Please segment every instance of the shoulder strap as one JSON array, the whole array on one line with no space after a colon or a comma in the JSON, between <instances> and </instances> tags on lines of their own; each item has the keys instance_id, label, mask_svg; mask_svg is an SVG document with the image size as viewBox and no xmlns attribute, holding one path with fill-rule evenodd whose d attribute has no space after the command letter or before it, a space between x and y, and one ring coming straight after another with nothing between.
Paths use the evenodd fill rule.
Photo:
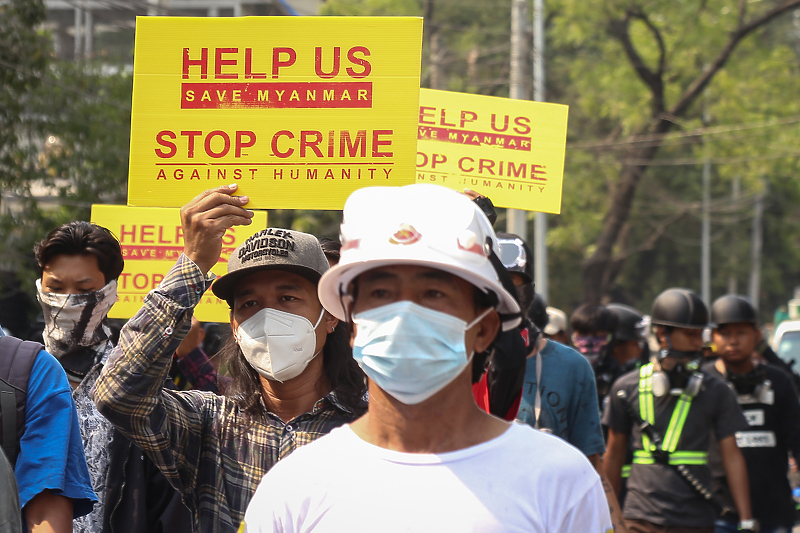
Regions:
<instances>
[{"instance_id":1,"label":"shoulder strap","mask_svg":"<svg viewBox=\"0 0 800 533\"><path fill-rule=\"evenodd\" d=\"M536 362L536 384L537 388L536 392L534 409L535 419L534 429L540 429L539 424L541 409L541 382L542 362L541 351L537 345Z\"/></svg>"},{"instance_id":2,"label":"shoulder strap","mask_svg":"<svg viewBox=\"0 0 800 533\"><path fill-rule=\"evenodd\" d=\"M670 453L676 452L678 444L694 395L685 389L674 407L662 445L663 450ZM655 421L654 404L652 388L652 377L654 369L653 364L651 363L640 367L639 394L640 418L654 427ZM644 451L651 452L655 450L655 446L643 431L642 438Z\"/></svg>"},{"instance_id":3,"label":"shoulder strap","mask_svg":"<svg viewBox=\"0 0 800 533\"><path fill-rule=\"evenodd\" d=\"M24 429L26 395L28 379L36 357L43 348L42 344L29 341L23 341L14 337L4 336L0 338L0 414L2 434L0 442L9 461L14 467L19 450L19 445Z\"/></svg>"},{"instance_id":4,"label":"shoulder strap","mask_svg":"<svg viewBox=\"0 0 800 533\"><path fill-rule=\"evenodd\" d=\"M653 426L655 422L654 418L654 405L652 389L652 382L653 364L649 363L641 367L639 373L640 377L639 382L639 395L638 400L641 420ZM652 451L654 447L648 437L643 431L642 435L643 447L645 451Z\"/></svg>"}]
</instances>

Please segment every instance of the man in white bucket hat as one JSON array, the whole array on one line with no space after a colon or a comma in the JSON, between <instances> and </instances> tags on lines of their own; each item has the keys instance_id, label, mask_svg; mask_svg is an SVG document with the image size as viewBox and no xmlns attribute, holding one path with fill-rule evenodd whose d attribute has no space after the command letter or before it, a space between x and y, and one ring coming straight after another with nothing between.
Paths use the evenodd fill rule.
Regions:
<instances>
[{"instance_id":1,"label":"man in white bucket hat","mask_svg":"<svg viewBox=\"0 0 800 533\"><path fill-rule=\"evenodd\" d=\"M488 348L501 327L513 327L519 320L519 305L500 281L494 264L498 265L496 237L485 215L467 197L443 187L419 184L398 188L367 188L352 193L345 206L340 263L322 276L318 290L321 302L330 313L353 326L353 354L369 378L369 409L365 416L298 450L278 464L264 477L245 515L244 531L442 532L607 532L612 526L599 478L583 454L560 440L523 425L507 423L480 410L471 395L471 356Z\"/></svg>"}]
</instances>

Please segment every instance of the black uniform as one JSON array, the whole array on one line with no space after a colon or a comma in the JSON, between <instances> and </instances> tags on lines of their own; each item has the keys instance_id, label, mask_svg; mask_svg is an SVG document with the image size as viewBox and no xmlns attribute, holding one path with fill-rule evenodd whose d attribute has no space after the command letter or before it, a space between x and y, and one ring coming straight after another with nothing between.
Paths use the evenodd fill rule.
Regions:
<instances>
[{"instance_id":1,"label":"black uniform","mask_svg":"<svg viewBox=\"0 0 800 533\"><path fill-rule=\"evenodd\" d=\"M792 527L794 520L794 503L787 475L788 451L800 459L800 402L795 394L791 380L784 371L771 365L762 365L766 378L771 384L771 390L757 397L753 394L738 394L737 398L749 425L748 430L736 432L737 443L747 463L753 516L761 522L762 527ZM718 451L708 457L714 480L715 492L730 503L731 499ZM712 363L707 363L703 369L724 379Z\"/></svg>"},{"instance_id":2,"label":"black uniform","mask_svg":"<svg viewBox=\"0 0 800 533\"><path fill-rule=\"evenodd\" d=\"M658 464L633 464L628 482L623 514L625 520L643 520L653 524L675 527L714 527L715 511L678 473L673 466ZM692 401L676 450L708 452L709 438L712 433L719 441L748 426L732 392L722 380L705 373L701 391ZM622 434L628 435L634 450L643 450L642 436L638 420L633 420L622 402L630 401L635 413L639 413L639 371L633 371L623 376L614 383L603 418L603 424ZM678 398L668 395L660 398L654 398L655 420L654 428L660 435L664 436ZM690 465L689 469L705 486L710 486L711 476L708 465ZM621 390L625 391L626 400L621 399L617 393Z\"/></svg>"}]
</instances>

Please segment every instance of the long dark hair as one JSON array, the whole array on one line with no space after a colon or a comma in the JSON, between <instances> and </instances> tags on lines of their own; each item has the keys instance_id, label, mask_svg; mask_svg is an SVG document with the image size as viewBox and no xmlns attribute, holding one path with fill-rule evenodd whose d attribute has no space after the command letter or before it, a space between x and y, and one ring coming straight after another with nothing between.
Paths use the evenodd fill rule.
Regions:
<instances>
[{"instance_id":1,"label":"long dark hair","mask_svg":"<svg viewBox=\"0 0 800 533\"><path fill-rule=\"evenodd\" d=\"M338 403L352 412L354 419L362 415L366 410L365 396L367 389L367 378L352 356L347 325L340 321L332 333L328 335L322 352L324 369L328 382L336 396ZM232 334L218 354L227 368L231 379L224 389L224 394L235 401L245 414L244 426L249 427L255 419L263 419L265 415L264 405L260 400L262 392L259 374L247 361L235 338Z\"/></svg>"}]
</instances>

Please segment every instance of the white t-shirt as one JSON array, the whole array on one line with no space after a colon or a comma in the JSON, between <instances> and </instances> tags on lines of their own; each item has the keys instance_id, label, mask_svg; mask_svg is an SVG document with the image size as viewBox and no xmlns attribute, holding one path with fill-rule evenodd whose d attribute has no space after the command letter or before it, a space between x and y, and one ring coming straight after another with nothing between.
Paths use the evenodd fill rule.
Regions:
<instances>
[{"instance_id":1,"label":"white t-shirt","mask_svg":"<svg viewBox=\"0 0 800 533\"><path fill-rule=\"evenodd\" d=\"M246 511L245 532L321 533L425 533L460 532L500 533L523 532L604 533L612 529L606 500L598 475L582 453L560 439L515 422L502 436L473 447L445 454L411 454L389 450L366 443L347 426L340 427L282 460L264 477Z\"/></svg>"}]
</instances>

